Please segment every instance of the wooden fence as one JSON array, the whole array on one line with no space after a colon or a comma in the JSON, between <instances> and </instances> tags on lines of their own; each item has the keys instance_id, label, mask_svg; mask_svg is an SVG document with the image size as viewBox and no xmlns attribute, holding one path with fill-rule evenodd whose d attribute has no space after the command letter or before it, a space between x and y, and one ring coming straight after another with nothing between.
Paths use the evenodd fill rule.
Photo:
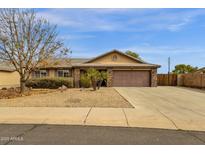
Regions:
<instances>
[{"instance_id":1,"label":"wooden fence","mask_svg":"<svg viewBox=\"0 0 205 154\"><path fill-rule=\"evenodd\" d=\"M205 74L194 73L190 73L188 74L184 74L178 75L178 84L176 85L181 86L191 87L198 88L205 88Z\"/></svg>"},{"instance_id":2,"label":"wooden fence","mask_svg":"<svg viewBox=\"0 0 205 154\"><path fill-rule=\"evenodd\" d=\"M157 76L158 82L158 86L177 86L177 75L175 74L168 74L170 75L166 74L158 74Z\"/></svg>"},{"instance_id":3,"label":"wooden fence","mask_svg":"<svg viewBox=\"0 0 205 154\"><path fill-rule=\"evenodd\" d=\"M188 87L201 88L205 88L205 74L195 73L190 73L188 74L178 74L180 75L173 74L167 75L169 74L158 74L157 79L158 77L158 85L161 86L183 86Z\"/></svg>"}]
</instances>

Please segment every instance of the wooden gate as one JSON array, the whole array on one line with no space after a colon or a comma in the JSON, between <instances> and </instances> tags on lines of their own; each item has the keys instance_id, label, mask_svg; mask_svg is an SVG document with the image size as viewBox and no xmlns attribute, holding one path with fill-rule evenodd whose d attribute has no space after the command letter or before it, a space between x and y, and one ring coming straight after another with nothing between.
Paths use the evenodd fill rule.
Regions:
<instances>
[{"instance_id":1,"label":"wooden gate","mask_svg":"<svg viewBox=\"0 0 205 154\"><path fill-rule=\"evenodd\" d=\"M157 76L158 86L177 86L177 74L168 74L170 75L166 74L158 74Z\"/></svg>"}]
</instances>

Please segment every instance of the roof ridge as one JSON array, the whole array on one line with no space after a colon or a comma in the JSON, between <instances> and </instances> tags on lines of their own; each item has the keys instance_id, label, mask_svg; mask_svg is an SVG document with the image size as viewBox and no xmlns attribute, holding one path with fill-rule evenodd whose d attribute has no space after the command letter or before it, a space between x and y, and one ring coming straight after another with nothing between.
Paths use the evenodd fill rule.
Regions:
<instances>
[{"instance_id":1,"label":"roof ridge","mask_svg":"<svg viewBox=\"0 0 205 154\"><path fill-rule=\"evenodd\" d=\"M84 63L92 62L92 61L104 56L105 56L113 52L116 52L123 55L128 57L132 59L141 63L145 63L150 64L142 60L129 55L123 52L116 49L114 49L108 52L106 52L96 57L92 58Z\"/></svg>"}]
</instances>

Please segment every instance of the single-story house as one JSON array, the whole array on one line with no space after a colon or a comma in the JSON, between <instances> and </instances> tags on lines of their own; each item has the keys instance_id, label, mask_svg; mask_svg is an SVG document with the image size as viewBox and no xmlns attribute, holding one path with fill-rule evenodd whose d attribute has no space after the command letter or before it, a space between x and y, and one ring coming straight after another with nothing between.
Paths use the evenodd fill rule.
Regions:
<instances>
[{"instance_id":1,"label":"single-story house","mask_svg":"<svg viewBox=\"0 0 205 154\"><path fill-rule=\"evenodd\" d=\"M139 59L135 58L117 50L113 50L111 51L91 59L52 59L45 61L45 63L38 66L38 70L32 73L32 78L56 77L72 78L74 82L74 87L80 87L80 76L89 68L94 68L100 71L107 71L108 75L108 78L105 86L112 87L157 87L157 69L161 65L151 64L143 61Z\"/></svg>"},{"instance_id":2,"label":"single-story house","mask_svg":"<svg viewBox=\"0 0 205 154\"><path fill-rule=\"evenodd\" d=\"M13 67L10 65L6 63L2 63L1 61L0 66L0 88L7 87L5 88L12 87L18 87L20 84L20 77L18 72L16 71L15 71L14 67Z\"/></svg>"},{"instance_id":3,"label":"single-story house","mask_svg":"<svg viewBox=\"0 0 205 154\"><path fill-rule=\"evenodd\" d=\"M205 74L205 67L201 67L203 68L198 69L195 73Z\"/></svg>"}]
</instances>

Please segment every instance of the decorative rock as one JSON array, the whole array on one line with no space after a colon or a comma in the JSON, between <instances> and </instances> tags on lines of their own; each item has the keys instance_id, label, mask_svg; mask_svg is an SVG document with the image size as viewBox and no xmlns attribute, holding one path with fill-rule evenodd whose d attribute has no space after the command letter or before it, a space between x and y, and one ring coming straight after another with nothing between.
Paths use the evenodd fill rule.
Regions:
<instances>
[{"instance_id":1,"label":"decorative rock","mask_svg":"<svg viewBox=\"0 0 205 154\"><path fill-rule=\"evenodd\" d=\"M8 90L6 89L8 88L4 87L0 90Z\"/></svg>"},{"instance_id":2,"label":"decorative rock","mask_svg":"<svg viewBox=\"0 0 205 154\"><path fill-rule=\"evenodd\" d=\"M16 90L14 89L16 88L12 87L7 90L10 92L14 92Z\"/></svg>"},{"instance_id":3,"label":"decorative rock","mask_svg":"<svg viewBox=\"0 0 205 154\"><path fill-rule=\"evenodd\" d=\"M66 91L68 88L64 85L62 85L62 86L58 88L61 92Z\"/></svg>"},{"instance_id":4,"label":"decorative rock","mask_svg":"<svg viewBox=\"0 0 205 154\"><path fill-rule=\"evenodd\" d=\"M64 85L62 85L62 90L67 90L68 88Z\"/></svg>"}]
</instances>

